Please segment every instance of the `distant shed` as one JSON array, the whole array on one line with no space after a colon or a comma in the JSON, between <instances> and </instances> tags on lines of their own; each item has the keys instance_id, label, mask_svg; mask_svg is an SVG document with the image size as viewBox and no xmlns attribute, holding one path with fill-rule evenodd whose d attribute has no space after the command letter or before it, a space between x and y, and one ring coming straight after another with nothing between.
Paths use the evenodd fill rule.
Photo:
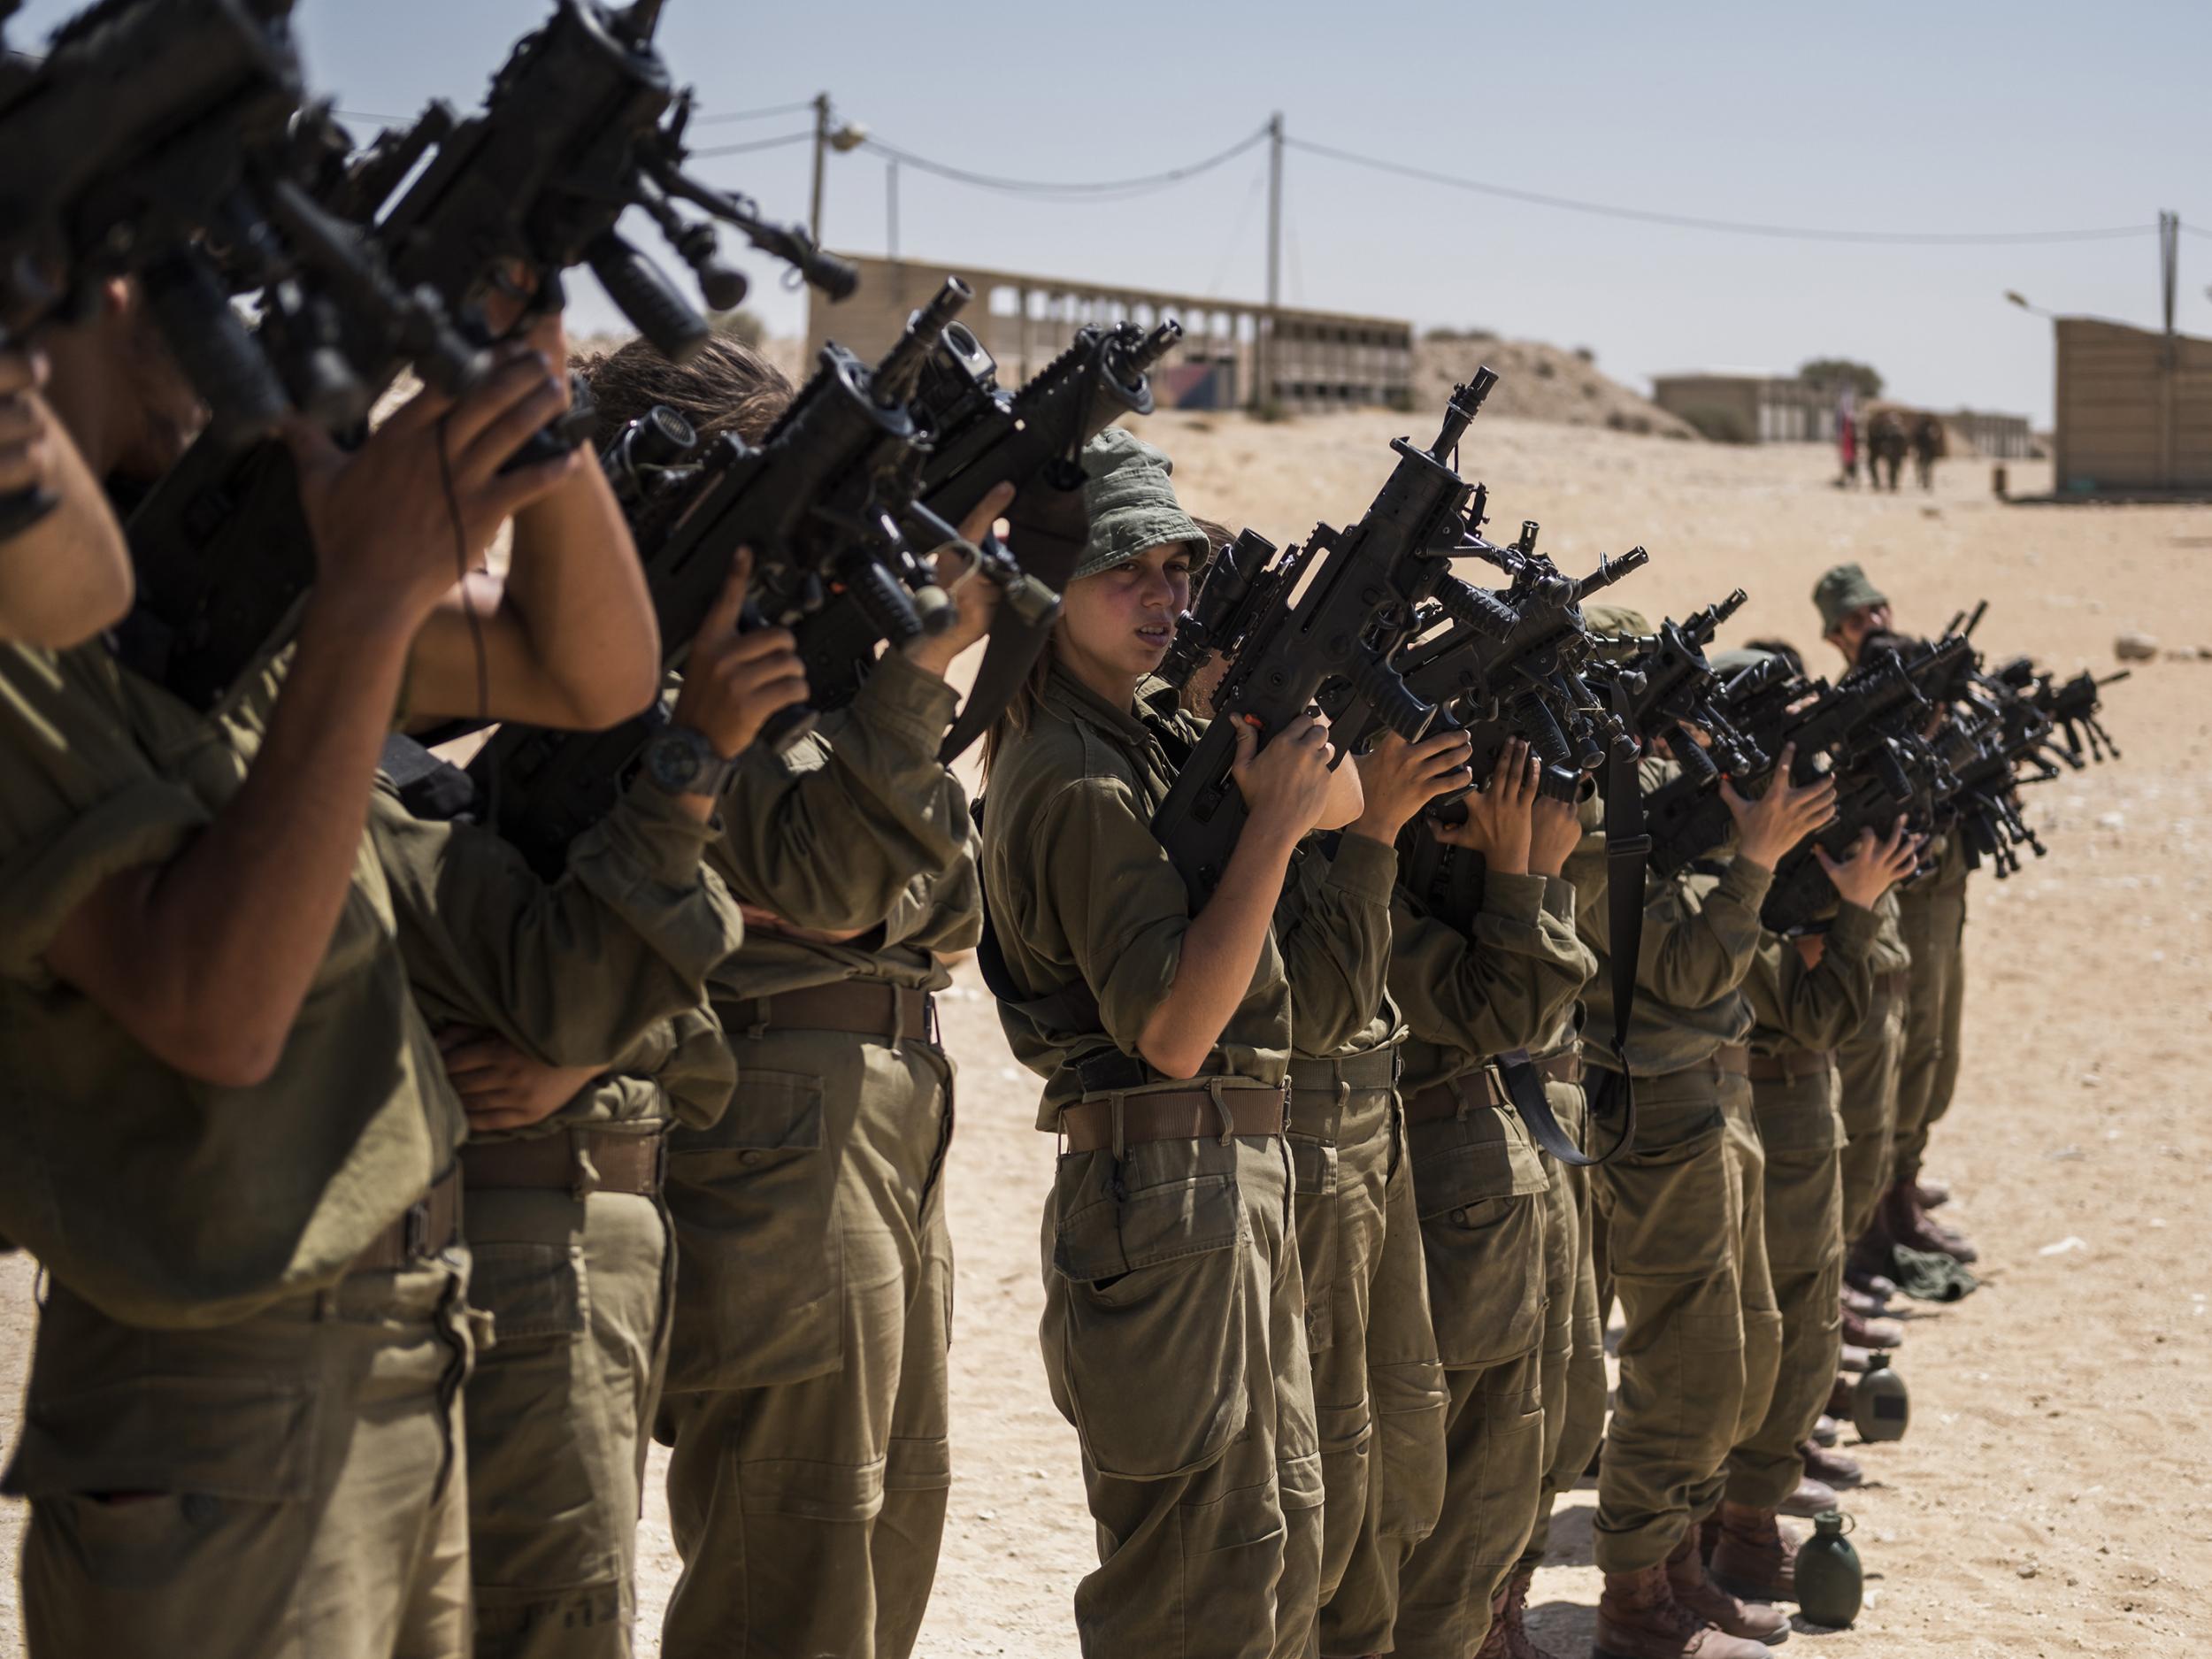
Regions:
<instances>
[{"instance_id":1,"label":"distant shed","mask_svg":"<svg viewBox=\"0 0 2212 1659\"><path fill-rule=\"evenodd\" d=\"M2055 490L2062 495L2212 492L2212 340L2143 329L2098 319L2064 316L2055 322Z\"/></svg>"}]
</instances>

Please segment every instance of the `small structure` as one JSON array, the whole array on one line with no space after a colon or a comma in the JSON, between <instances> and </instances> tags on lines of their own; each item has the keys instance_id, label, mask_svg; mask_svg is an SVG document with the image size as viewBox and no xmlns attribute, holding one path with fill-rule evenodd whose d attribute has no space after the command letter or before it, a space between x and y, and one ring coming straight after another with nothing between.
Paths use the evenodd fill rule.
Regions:
<instances>
[{"instance_id":1,"label":"small structure","mask_svg":"<svg viewBox=\"0 0 2212 1659\"><path fill-rule=\"evenodd\" d=\"M2058 495L2212 493L2212 341L2084 316L2055 319L2056 367L2054 486Z\"/></svg>"},{"instance_id":2,"label":"small structure","mask_svg":"<svg viewBox=\"0 0 2212 1659\"><path fill-rule=\"evenodd\" d=\"M1976 455L1994 459L2026 458L2034 453L2033 439L2028 417L1974 411L1962 408L1940 417L1954 436L1970 445Z\"/></svg>"},{"instance_id":3,"label":"small structure","mask_svg":"<svg viewBox=\"0 0 2212 1659\"><path fill-rule=\"evenodd\" d=\"M1716 370L1654 377L1654 402L1697 427L1708 439L1744 443L1803 442L1832 442L1835 439L1835 391L1796 378L1756 371Z\"/></svg>"},{"instance_id":4,"label":"small structure","mask_svg":"<svg viewBox=\"0 0 2212 1659\"><path fill-rule=\"evenodd\" d=\"M1263 379L1271 382L1272 402L1289 411L1371 405L1410 407L1414 371L1413 329L1409 321L1284 307L1271 319L1263 304L1009 272L973 265L843 255L860 273L856 294L839 304L809 302L809 358L829 339L872 359L888 348L911 311L933 295L948 275L957 275L976 292L962 319L997 361L1002 385L1017 386L1066 347L1076 326L1131 320L1148 327L1170 319L1183 325L1184 340L1152 376L1161 407L1231 409L1259 403Z\"/></svg>"}]
</instances>

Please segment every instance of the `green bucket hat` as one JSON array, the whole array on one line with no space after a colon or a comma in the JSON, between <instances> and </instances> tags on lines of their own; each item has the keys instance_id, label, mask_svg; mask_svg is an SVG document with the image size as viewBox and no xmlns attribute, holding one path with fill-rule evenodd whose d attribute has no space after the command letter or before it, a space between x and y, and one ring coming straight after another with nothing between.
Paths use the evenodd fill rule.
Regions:
<instances>
[{"instance_id":1,"label":"green bucket hat","mask_svg":"<svg viewBox=\"0 0 2212 1659\"><path fill-rule=\"evenodd\" d=\"M1202 565L1212 553L1209 537L1180 507L1170 481L1172 462L1164 453L1121 427L1108 427L1086 446L1081 457L1085 476L1083 496L1088 524L1087 548L1071 579L1080 580L1132 561L1154 547L1178 542L1193 543L1194 564Z\"/></svg>"},{"instance_id":2,"label":"green bucket hat","mask_svg":"<svg viewBox=\"0 0 2212 1659\"><path fill-rule=\"evenodd\" d=\"M1602 636L1617 639L1642 637L1653 632L1651 626L1642 613L1625 606L1605 603L1585 603L1581 608L1585 621L1592 631Z\"/></svg>"},{"instance_id":3,"label":"green bucket hat","mask_svg":"<svg viewBox=\"0 0 2212 1659\"><path fill-rule=\"evenodd\" d=\"M1822 619L1824 635L1836 632L1845 617L1860 608L1887 603L1887 596L1878 590L1855 562L1833 566L1820 578L1811 595Z\"/></svg>"},{"instance_id":4,"label":"green bucket hat","mask_svg":"<svg viewBox=\"0 0 2212 1659\"><path fill-rule=\"evenodd\" d=\"M1732 676L1765 660L1774 653L1756 649L1740 647L1708 656L1709 664L1717 674Z\"/></svg>"}]
</instances>

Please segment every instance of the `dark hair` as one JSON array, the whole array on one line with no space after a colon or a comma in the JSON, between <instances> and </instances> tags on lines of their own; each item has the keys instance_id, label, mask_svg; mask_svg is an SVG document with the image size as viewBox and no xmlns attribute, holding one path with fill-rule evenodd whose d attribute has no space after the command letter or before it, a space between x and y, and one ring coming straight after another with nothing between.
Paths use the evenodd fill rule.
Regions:
<instances>
[{"instance_id":1,"label":"dark hair","mask_svg":"<svg viewBox=\"0 0 2212 1659\"><path fill-rule=\"evenodd\" d=\"M1794 645L1786 641L1770 639L1767 640L1752 640L1746 641L1747 649L1763 651L1784 659L1789 665L1793 673L1801 677L1805 672L1805 664L1801 654Z\"/></svg>"},{"instance_id":2,"label":"dark hair","mask_svg":"<svg viewBox=\"0 0 2212 1659\"><path fill-rule=\"evenodd\" d=\"M687 365L672 364L641 337L577 365L589 384L598 411L597 441L603 445L656 405L668 406L688 420L703 443L727 432L757 443L796 394L789 380L760 353L728 334L718 334Z\"/></svg>"}]
</instances>

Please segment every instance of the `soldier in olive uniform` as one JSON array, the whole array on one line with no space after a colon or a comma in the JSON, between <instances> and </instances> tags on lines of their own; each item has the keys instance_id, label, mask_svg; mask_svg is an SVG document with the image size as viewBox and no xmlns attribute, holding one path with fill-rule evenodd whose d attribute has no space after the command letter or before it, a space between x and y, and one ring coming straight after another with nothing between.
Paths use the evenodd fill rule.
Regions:
<instances>
[{"instance_id":1,"label":"soldier in olive uniform","mask_svg":"<svg viewBox=\"0 0 2212 1659\"><path fill-rule=\"evenodd\" d=\"M1964 977L1962 935L1966 919L1966 849L1958 837L1940 836L1932 845L1934 872L1899 890L1901 930L1911 963L1890 1180L1877 1218L1876 1248L1860 1259L1875 1266L1888 1243L1947 1254L1965 1263L1978 1259L1978 1253L1962 1234L1927 1215L1934 1194L1922 1189L1921 1173L1931 1130L1950 1108L1959 1072ZM1855 563L1825 572L1813 591L1825 639L1855 666L1870 643L1887 634L1893 621L1890 603Z\"/></svg>"},{"instance_id":2,"label":"soldier in olive uniform","mask_svg":"<svg viewBox=\"0 0 2212 1659\"><path fill-rule=\"evenodd\" d=\"M1758 916L1777 861L1832 813L1832 783L1772 787L1753 802L1722 786L1737 826L1732 857L1648 879L1626 1055L1639 1118L1632 1145L1594 1172L1610 1269L1624 1315L1618 1395L1601 1462L1595 1533L1597 1563L1605 1576L1595 1647L1611 1659L1755 1659L1788 1624L1774 1609L1740 1602L1705 1577L1698 1548L1699 1524L1720 1502L1728 1451L1763 1418L1775 1375L1780 1333L1763 1241L1763 1164L1747 1076L1752 1011L1740 988L1762 936ZM1599 963L1585 998L1590 1021L1608 1030L1613 1015L1607 941L1603 834L1590 834L1574 856L1578 927ZM1624 1086L1607 1056L1593 1055L1592 1111L1601 1118ZM1599 626L1641 634L1641 618L1617 608L1597 607ZM1647 794L1673 772L1672 761L1645 762Z\"/></svg>"},{"instance_id":3,"label":"soldier in olive uniform","mask_svg":"<svg viewBox=\"0 0 2212 1659\"><path fill-rule=\"evenodd\" d=\"M1240 727L1237 777L1249 815L1218 884L1198 909L1149 824L1204 725L1146 680L1164 657L1207 541L1174 500L1165 457L1116 429L1085 451L1087 542L1041 674L992 733L983 845L1002 1020L1017 1058L1046 1079L1037 1124L1063 1147L1041 1231L1046 1308L1040 1340L1054 1402L1078 1429L1101 1563L1076 1589L1076 1622L1085 1654L1292 1659L1314 1640L1324 1486L1284 1125L1294 977L1341 971L1357 949L1311 926L1279 944L1272 921L1293 859L1314 826L1348 824L1361 809L1354 768L1330 769L1326 724L1302 716L1265 744ZM1345 834L1325 879L1385 905L1395 863L1385 847Z\"/></svg>"},{"instance_id":4,"label":"soldier in olive uniform","mask_svg":"<svg viewBox=\"0 0 2212 1659\"><path fill-rule=\"evenodd\" d=\"M404 683L418 710L548 720L621 717L649 695L657 643L631 547L603 481L578 457L508 474L504 462L566 399L544 356L513 349L465 398L424 394L349 456L303 437L297 469L320 572L292 653L221 721L202 717L90 644L57 657L10 646L0 681L1 1019L15 1092L0 1120L0 1231L40 1256L51 1277L9 1491L33 1501L23 1563L26 1630L35 1655L173 1653L458 1655L467 1651L468 1563L457 1398L471 1352L453 1159L463 1114L407 988L389 887L362 829L372 778ZM92 319L58 333L57 405L96 473L146 479L175 459L194 402L173 367L127 330L134 296L119 285ZM492 670L481 710L472 626L452 588L455 541L476 553L519 510L508 595L480 625ZM601 649L572 657L556 642L587 628Z\"/></svg>"},{"instance_id":5,"label":"soldier in olive uniform","mask_svg":"<svg viewBox=\"0 0 2212 1659\"><path fill-rule=\"evenodd\" d=\"M1844 1237L1850 1248L1870 1233L1890 1182L1911 957L1903 942L1900 895L1893 888L1875 906L1878 926L1869 960L1874 974L1874 995L1866 1019L1838 1046L1839 1099L1846 1141L1840 1159ZM1844 1340L1858 1346L1894 1346L1904 1328L1892 1320L1876 1323L1884 1304L1879 1287L1859 1288L1847 1280L1844 1294Z\"/></svg>"},{"instance_id":6,"label":"soldier in olive uniform","mask_svg":"<svg viewBox=\"0 0 2212 1659\"><path fill-rule=\"evenodd\" d=\"M973 947L981 926L965 792L935 757L956 701L943 671L987 628L995 588L979 580L958 585L956 627L880 658L855 699L785 756L757 747L739 758L708 859L747 910L746 945L716 968L708 987L741 1079L719 1124L672 1134L667 1192L680 1251L668 1377L654 1432L672 1448L668 1490L672 1528L685 1566L663 1625L669 1659L726 1654L901 1657L912 1649L933 1580L949 1478L946 1356L952 1280L942 1177L952 1126L952 1067L938 1041L932 994L949 982L940 956ZM605 432L667 402L708 434L728 428L757 440L790 393L772 367L735 342L719 339L682 372L655 368L627 347L591 371ZM972 538L1006 503L998 493L963 528Z\"/></svg>"},{"instance_id":7,"label":"soldier in olive uniform","mask_svg":"<svg viewBox=\"0 0 2212 1659\"><path fill-rule=\"evenodd\" d=\"M571 844L566 879L543 885L518 853L488 830L416 818L387 789L373 803L372 830L397 902L400 941L416 1000L433 1025L471 1124L462 1164L472 1263L472 1303L495 1318L496 1342L480 1357L467 1394L471 1551L479 1659L622 1659L630 1652L635 1525L674 1265L659 1183L669 1118L704 1128L721 1116L735 1071L718 1024L703 1006L706 975L743 940L738 904L701 859L718 832L712 787L669 787L670 768L648 764L605 819ZM741 568L700 631L668 728L724 757L741 753L769 713L805 695L804 672L785 630L735 631L745 574Z\"/></svg>"},{"instance_id":8,"label":"soldier in olive uniform","mask_svg":"<svg viewBox=\"0 0 2212 1659\"><path fill-rule=\"evenodd\" d=\"M1834 1045L1868 1015L1872 995L1871 948L1878 925L1871 906L1914 862L1917 845L1900 819L1883 842L1865 830L1846 861L1816 852L1841 901L1827 929L1793 939L1765 933L1743 986L1754 1012L1749 1064L1753 1110L1763 1152L1766 1252L1782 1327L1776 1381L1765 1413L1731 1452L1723 1502L1706 1522L1714 1578L1734 1594L1765 1601L1793 1598L1794 1540L1778 1526L1778 1513L1804 1514L1835 1507L1835 1492L1809 1479L1801 1454L1831 1393L1841 1347L1839 1324L1843 1239L1839 1153L1844 1138L1836 1101Z\"/></svg>"},{"instance_id":9,"label":"soldier in olive uniform","mask_svg":"<svg viewBox=\"0 0 2212 1659\"><path fill-rule=\"evenodd\" d=\"M1408 743L1387 733L1358 764L1364 807L1326 859L1311 850L1296 857L1276 915L1276 935L1286 959L1302 966L1291 979L1293 1045L1286 1135L1296 1178L1294 1211L1325 1492L1319 1571L1317 1650L1322 1655L1363 1655L1389 1648L1397 1571L1406 1554L1435 1526L1442 1499L1446 1393L1426 1294L1417 1216L1395 1084L1404 1026L1384 989L1392 951L1389 902L1366 883L1342 880L1339 863L1385 852L1394 869L1398 832L1433 796L1466 787L1467 740L1455 731ZM1299 935L1308 928L1323 929L1321 949L1308 951ZM1330 940L1353 946L1353 953L1333 954Z\"/></svg>"},{"instance_id":10,"label":"soldier in olive uniform","mask_svg":"<svg viewBox=\"0 0 2212 1659\"><path fill-rule=\"evenodd\" d=\"M1490 1067L1494 1056L1534 1048L1547 1090L1577 1091L1581 1064L1573 1033L1574 1003L1594 961L1575 934L1575 895L1560 873L1580 833L1572 805L1537 797L1537 768L1525 743L1509 742L1483 792L1466 796L1466 821L1453 829L1422 823L1408 833L1439 844L1416 849L1395 898L1390 987L1412 1031L1405 1056L1409 1153L1437 1337L1449 1392L1442 1521L1413 1551L1400 1579L1394 1652L1437 1659L1506 1648L1508 1591L1543 1507L1545 1477L1558 1444L1545 1413L1564 1409L1564 1368L1547 1348L1552 1275L1546 1237L1553 1210L1547 1163Z\"/></svg>"}]
</instances>

